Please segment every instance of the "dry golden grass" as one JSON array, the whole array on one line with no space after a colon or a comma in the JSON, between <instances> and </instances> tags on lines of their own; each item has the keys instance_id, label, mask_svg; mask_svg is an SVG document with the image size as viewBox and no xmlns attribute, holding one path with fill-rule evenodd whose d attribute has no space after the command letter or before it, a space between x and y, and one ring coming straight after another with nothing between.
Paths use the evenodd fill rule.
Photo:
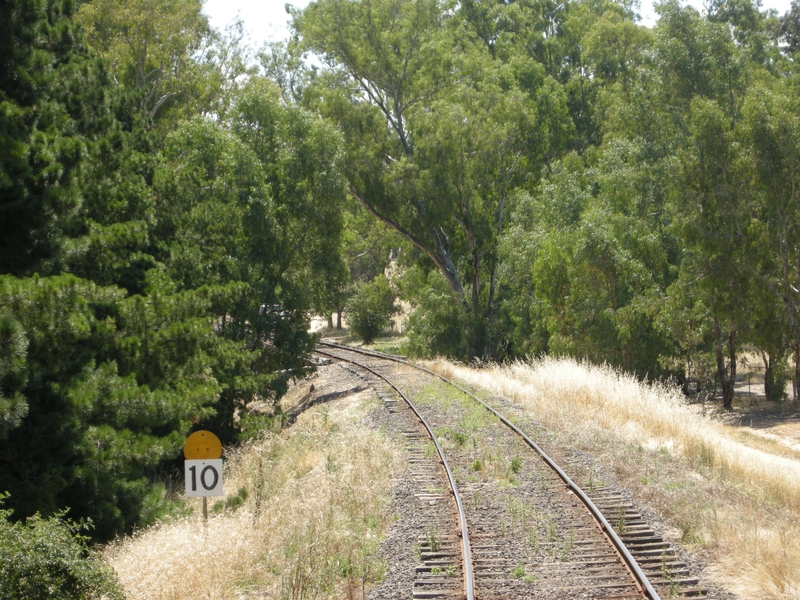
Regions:
<instances>
[{"instance_id":1,"label":"dry golden grass","mask_svg":"<svg viewBox=\"0 0 800 600\"><path fill-rule=\"evenodd\" d=\"M391 520L387 512L391 482L403 462L402 448L375 431L367 430L357 422L357 415L373 402L361 395L303 413L294 426L280 435L269 434L239 449L226 461L224 479L228 498L245 488L248 498L235 510L229 508L210 513L205 532L202 521L201 500L193 501L194 516L158 525L111 545L105 553L131 599L232 599L253 596L273 598L361 598L364 586L381 575L383 566L373 558L375 546Z\"/></svg>"},{"instance_id":2,"label":"dry golden grass","mask_svg":"<svg viewBox=\"0 0 800 600\"><path fill-rule=\"evenodd\" d=\"M742 436L740 431L703 416L697 408L686 404L679 392L657 385L647 385L605 366L595 366L566 359L545 358L536 362L476 370L439 361L432 364L436 371L520 403L538 422L596 457L617 461L617 476L672 521L684 542L710 556L715 578L728 589L758 599L800 599L800 461L783 447L774 447L755 436Z\"/></svg>"}]
</instances>

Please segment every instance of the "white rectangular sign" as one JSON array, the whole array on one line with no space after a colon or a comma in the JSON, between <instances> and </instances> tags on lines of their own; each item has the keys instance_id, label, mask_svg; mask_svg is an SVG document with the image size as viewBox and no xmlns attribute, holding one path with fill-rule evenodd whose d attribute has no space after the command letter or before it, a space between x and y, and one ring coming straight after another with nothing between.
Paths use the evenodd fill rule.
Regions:
<instances>
[{"instance_id":1,"label":"white rectangular sign","mask_svg":"<svg viewBox=\"0 0 800 600\"><path fill-rule=\"evenodd\" d=\"M186 497L223 496L222 467L222 459L205 459L203 460L185 460L185 493Z\"/></svg>"}]
</instances>

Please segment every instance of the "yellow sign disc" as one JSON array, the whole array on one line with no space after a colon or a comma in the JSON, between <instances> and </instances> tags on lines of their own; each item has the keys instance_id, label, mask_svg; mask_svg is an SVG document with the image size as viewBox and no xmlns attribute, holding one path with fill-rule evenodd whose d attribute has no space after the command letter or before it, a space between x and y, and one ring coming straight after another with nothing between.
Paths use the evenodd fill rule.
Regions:
<instances>
[{"instance_id":1,"label":"yellow sign disc","mask_svg":"<svg viewBox=\"0 0 800 600\"><path fill-rule=\"evenodd\" d=\"M208 431L200 430L191 434L187 439L184 446L184 455L187 460L216 459L221 458L222 450L221 442L216 435Z\"/></svg>"}]
</instances>

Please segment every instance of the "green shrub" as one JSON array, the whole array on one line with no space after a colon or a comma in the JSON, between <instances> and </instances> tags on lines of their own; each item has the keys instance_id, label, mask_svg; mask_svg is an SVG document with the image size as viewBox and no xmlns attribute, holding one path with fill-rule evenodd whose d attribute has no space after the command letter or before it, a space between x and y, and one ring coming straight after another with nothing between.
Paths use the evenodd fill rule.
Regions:
<instances>
[{"instance_id":1,"label":"green shrub","mask_svg":"<svg viewBox=\"0 0 800 600\"><path fill-rule=\"evenodd\" d=\"M406 282L406 287L410 288L408 296L414 308L408 320L409 355L423 357L444 356L461 359L470 359L470 342L475 333L475 321L470 317L462 304L454 300L453 294L443 277L437 272L431 272L426 279Z\"/></svg>"},{"instance_id":2,"label":"green shrub","mask_svg":"<svg viewBox=\"0 0 800 600\"><path fill-rule=\"evenodd\" d=\"M391 324L391 317L400 310L395 303L396 293L384 275L379 275L371 283L359 285L354 295L350 300L346 308L351 332L358 336L366 343L370 343L387 327Z\"/></svg>"},{"instance_id":3,"label":"green shrub","mask_svg":"<svg viewBox=\"0 0 800 600\"><path fill-rule=\"evenodd\" d=\"M0 509L0 600L58 599L62 600L103 598L108 600L124 598L124 594L110 566L105 563L98 552L87 547L88 538L79 532L87 526L63 519L63 513L50 518L42 518L38 514L27 519L25 523L8 521L11 511Z\"/></svg>"}]
</instances>

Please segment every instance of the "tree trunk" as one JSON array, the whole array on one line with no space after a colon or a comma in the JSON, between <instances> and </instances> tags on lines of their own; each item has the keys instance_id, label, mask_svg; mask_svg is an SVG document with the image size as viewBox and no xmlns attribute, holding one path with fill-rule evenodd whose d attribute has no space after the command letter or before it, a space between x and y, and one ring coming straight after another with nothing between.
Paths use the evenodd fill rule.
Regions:
<instances>
[{"instance_id":1,"label":"tree trunk","mask_svg":"<svg viewBox=\"0 0 800 600\"><path fill-rule=\"evenodd\" d=\"M342 311L340 308L337 312L336 329L341 331L342 327Z\"/></svg>"},{"instance_id":2,"label":"tree trunk","mask_svg":"<svg viewBox=\"0 0 800 600\"><path fill-rule=\"evenodd\" d=\"M800 341L794 345L794 351L795 371L793 380L792 384L793 392L793 402L798 402L798 386L800 386Z\"/></svg>"},{"instance_id":3,"label":"tree trunk","mask_svg":"<svg viewBox=\"0 0 800 600\"><path fill-rule=\"evenodd\" d=\"M500 201L498 205L497 215L496 236L493 247L493 251L491 267L490 280L489 295L487 307L487 326L486 345L483 352L488 360L492 342L493 326L495 315L495 296L498 266L499 262L498 255L500 241L503 235L504 209L506 197L507 184L511 173L516 170L522 152L516 154L512 163L511 167L503 172L503 182Z\"/></svg>"},{"instance_id":4,"label":"tree trunk","mask_svg":"<svg viewBox=\"0 0 800 600\"><path fill-rule=\"evenodd\" d=\"M350 188L350 193L367 211L379 220L397 232L430 258L439 269L458 298L464 302L464 293L449 251L449 243L443 230L437 231L435 227L431 225L429 229L431 233L434 246L433 250L412 234L390 219L382 215L354 189Z\"/></svg>"},{"instance_id":5,"label":"tree trunk","mask_svg":"<svg viewBox=\"0 0 800 600\"><path fill-rule=\"evenodd\" d=\"M495 303L495 294L497 277L497 273L499 261L497 256L499 245L503 232L503 215L505 199L504 193L498 206L497 225L497 236L495 240L491 265L489 296L487 306L487 328L486 343L484 349L484 360L490 359L490 347L492 339Z\"/></svg>"},{"instance_id":6,"label":"tree trunk","mask_svg":"<svg viewBox=\"0 0 800 600\"><path fill-rule=\"evenodd\" d=\"M330 329L334 328L333 327L333 313L329 313L328 316L328 320L327 327Z\"/></svg>"},{"instance_id":7,"label":"tree trunk","mask_svg":"<svg viewBox=\"0 0 800 600\"><path fill-rule=\"evenodd\" d=\"M763 351L761 351L762 359L764 366L764 391L766 399L769 400L773 399L775 381L774 378L774 362L772 357Z\"/></svg>"},{"instance_id":8,"label":"tree trunk","mask_svg":"<svg viewBox=\"0 0 800 600\"><path fill-rule=\"evenodd\" d=\"M464 296L464 292L462 287L455 267L450 254L449 240L442 228L438 232L435 227L431 225L430 230L432 234L434 245L436 249L436 253L429 253L448 282L451 288L456 294L461 301L465 301Z\"/></svg>"},{"instance_id":9,"label":"tree trunk","mask_svg":"<svg viewBox=\"0 0 800 600\"><path fill-rule=\"evenodd\" d=\"M717 368L723 397L723 408L726 410L732 410L732 405L734 396L736 372L736 352L735 348L736 334L736 327L732 326L730 333L727 340L728 348L728 366L726 367L723 349L724 343L722 339L722 331L718 320L715 316L714 321L716 335L715 338Z\"/></svg>"}]
</instances>

